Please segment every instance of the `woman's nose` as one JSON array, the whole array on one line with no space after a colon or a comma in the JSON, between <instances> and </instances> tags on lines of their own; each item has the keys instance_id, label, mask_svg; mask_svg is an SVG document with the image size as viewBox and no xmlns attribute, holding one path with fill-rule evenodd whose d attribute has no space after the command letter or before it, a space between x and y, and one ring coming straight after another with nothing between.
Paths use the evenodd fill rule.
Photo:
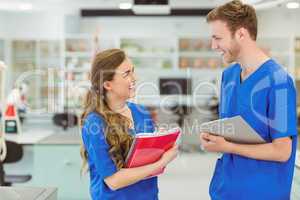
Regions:
<instances>
[{"instance_id":1,"label":"woman's nose","mask_svg":"<svg viewBox=\"0 0 300 200\"><path fill-rule=\"evenodd\" d=\"M136 73L134 71L131 76L131 80L134 81L138 80L137 79Z\"/></svg>"}]
</instances>

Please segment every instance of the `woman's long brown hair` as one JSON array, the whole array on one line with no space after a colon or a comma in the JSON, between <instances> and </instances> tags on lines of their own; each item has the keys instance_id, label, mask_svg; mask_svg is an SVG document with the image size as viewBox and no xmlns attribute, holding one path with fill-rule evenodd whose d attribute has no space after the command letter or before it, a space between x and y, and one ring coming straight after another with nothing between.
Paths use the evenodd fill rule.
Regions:
<instances>
[{"instance_id":1,"label":"woman's long brown hair","mask_svg":"<svg viewBox=\"0 0 300 200\"><path fill-rule=\"evenodd\" d=\"M125 54L122 50L118 49L111 49L98 53L94 58L90 74L91 88L88 92L85 99L83 107L83 112L81 116L81 126L83 126L86 118L89 113L94 112L98 113L104 120L105 124L105 137L107 142L109 146L109 153L117 168L120 169L124 166L125 160L132 142L132 136L128 132L129 127L130 123L129 119L118 113L111 111L107 103L106 95L106 91L103 86L104 82L112 80L115 74L116 70L126 58ZM86 150L82 144L80 152L83 162L82 170L86 172L87 166L87 162L88 154Z\"/></svg>"}]
</instances>

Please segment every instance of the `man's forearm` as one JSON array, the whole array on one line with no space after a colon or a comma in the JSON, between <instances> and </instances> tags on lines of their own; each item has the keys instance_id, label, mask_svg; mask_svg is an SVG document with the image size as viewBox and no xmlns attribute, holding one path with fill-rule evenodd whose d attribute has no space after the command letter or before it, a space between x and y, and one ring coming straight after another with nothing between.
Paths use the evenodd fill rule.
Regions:
<instances>
[{"instance_id":1,"label":"man's forearm","mask_svg":"<svg viewBox=\"0 0 300 200\"><path fill-rule=\"evenodd\" d=\"M265 144L257 144L253 145L243 144L236 144L232 143L230 148L229 149L229 153L231 153L235 154L254 159L260 160L275 161L282 162L286 162L289 158L291 154L291 139L289 138L281 138L285 140L284 141L282 140L278 142L274 142Z\"/></svg>"}]
</instances>

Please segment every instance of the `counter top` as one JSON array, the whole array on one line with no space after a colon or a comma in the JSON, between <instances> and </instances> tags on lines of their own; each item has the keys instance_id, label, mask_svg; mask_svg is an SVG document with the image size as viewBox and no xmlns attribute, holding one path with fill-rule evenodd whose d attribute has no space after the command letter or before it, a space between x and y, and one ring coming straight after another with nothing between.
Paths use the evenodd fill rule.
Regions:
<instances>
[{"instance_id":1,"label":"counter top","mask_svg":"<svg viewBox=\"0 0 300 200\"><path fill-rule=\"evenodd\" d=\"M61 133L63 134L53 134L46 137L45 137L38 142L36 143L39 144L56 145L76 145L81 144L81 138L79 134L65 134Z\"/></svg>"},{"instance_id":2,"label":"counter top","mask_svg":"<svg viewBox=\"0 0 300 200\"><path fill-rule=\"evenodd\" d=\"M56 200L57 198L57 189L55 188L46 188L28 187L0 187L0 191L1 195L0 199L11 200Z\"/></svg>"},{"instance_id":3,"label":"counter top","mask_svg":"<svg viewBox=\"0 0 300 200\"><path fill-rule=\"evenodd\" d=\"M48 122L47 123L39 121L32 120L30 123L24 124L24 126L22 126L22 132L17 134L6 134L5 137L6 140L15 142L21 144L25 145L42 144L80 144L80 131L78 126L65 130L61 129L63 128L57 127Z\"/></svg>"},{"instance_id":4,"label":"counter top","mask_svg":"<svg viewBox=\"0 0 300 200\"><path fill-rule=\"evenodd\" d=\"M20 144L27 145L35 144L39 142L41 140L53 134L54 134L54 132L50 130L46 131L45 130L41 130L39 131L32 131L27 133L15 134L9 134L11 135L6 134L5 137L6 140L15 142Z\"/></svg>"}]
</instances>

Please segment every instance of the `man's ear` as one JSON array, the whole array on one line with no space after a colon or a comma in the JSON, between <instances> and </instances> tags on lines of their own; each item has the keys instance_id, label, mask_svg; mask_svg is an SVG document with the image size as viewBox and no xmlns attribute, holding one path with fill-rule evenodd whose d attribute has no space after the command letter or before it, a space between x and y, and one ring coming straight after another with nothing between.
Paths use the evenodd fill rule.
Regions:
<instances>
[{"instance_id":1,"label":"man's ear","mask_svg":"<svg viewBox=\"0 0 300 200\"><path fill-rule=\"evenodd\" d=\"M111 90L111 82L109 81L105 81L103 84L103 88L107 91Z\"/></svg>"},{"instance_id":2,"label":"man's ear","mask_svg":"<svg viewBox=\"0 0 300 200\"><path fill-rule=\"evenodd\" d=\"M241 41L242 41L246 38L245 37L248 33L246 29L242 27L238 29L237 29L235 33L235 36L236 40Z\"/></svg>"}]
</instances>

